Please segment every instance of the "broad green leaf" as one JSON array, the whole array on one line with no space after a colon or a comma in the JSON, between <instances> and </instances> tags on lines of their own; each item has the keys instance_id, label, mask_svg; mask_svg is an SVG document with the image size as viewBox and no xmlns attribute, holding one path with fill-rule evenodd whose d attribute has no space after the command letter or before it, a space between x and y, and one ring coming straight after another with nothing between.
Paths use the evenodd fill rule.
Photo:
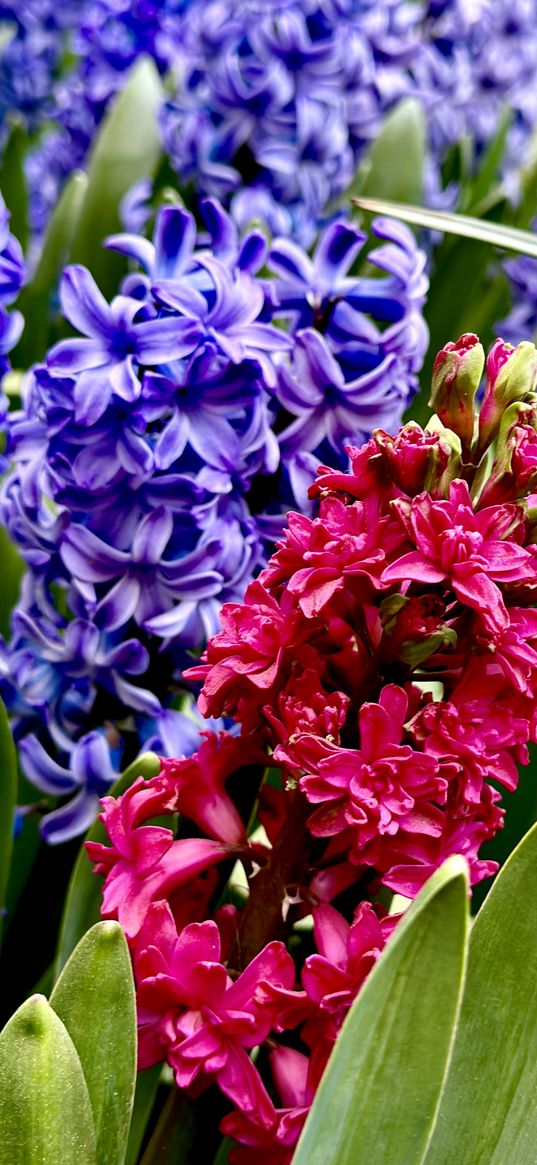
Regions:
<instances>
[{"instance_id":1,"label":"broad green leaf","mask_svg":"<svg viewBox=\"0 0 537 1165\"><path fill-rule=\"evenodd\" d=\"M360 197L353 200L360 209L369 213L386 215L425 229L459 236L488 244L492 246L537 258L537 235L509 226L469 216L430 210L417 206L410 206L402 202Z\"/></svg>"},{"instance_id":2,"label":"broad green leaf","mask_svg":"<svg viewBox=\"0 0 537 1165\"><path fill-rule=\"evenodd\" d=\"M138 1072L137 1076L134 1102L125 1161L125 1165L137 1165L145 1133L154 1106L162 1070L161 1064L154 1067Z\"/></svg>"},{"instance_id":3,"label":"broad green leaf","mask_svg":"<svg viewBox=\"0 0 537 1165\"><path fill-rule=\"evenodd\" d=\"M19 1008L0 1035L0 1165L96 1165L94 1131L88 1091L78 1056L72 1041L64 1026L43 996L34 995Z\"/></svg>"},{"instance_id":4,"label":"broad green leaf","mask_svg":"<svg viewBox=\"0 0 537 1165\"><path fill-rule=\"evenodd\" d=\"M51 995L50 1004L67 1029L77 1051L87 1084L95 1129L97 1165L124 1165L136 1080L136 1020L134 988L130 957L125 938L118 922L106 921L96 924L80 941L66 965Z\"/></svg>"},{"instance_id":5,"label":"broad green leaf","mask_svg":"<svg viewBox=\"0 0 537 1165\"><path fill-rule=\"evenodd\" d=\"M453 1040L463 982L467 925L467 868L462 858L452 857L430 879L402 919L392 939L364 985L343 1026L293 1158L293 1165L419 1165L430 1135Z\"/></svg>"},{"instance_id":6,"label":"broad green leaf","mask_svg":"<svg viewBox=\"0 0 537 1165\"><path fill-rule=\"evenodd\" d=\"M509 297L506 276L499 266L495 275L491 271L491 258L489 249L480 242L470 239L446 238L436 250L429 291L424 312L430 335L430 341L420 377L422 391L412 403L404 419L415 419L424 425L432 414L428 404L433 364L436 354L448 341L455 340L465 332L477 332L486 349L495 337L495 324L509 309Z\"/></svg>"},{"instance_id":7,"label":"broad green leaf","mask_svg":"<svg viewBox=\"0 0 537 1165\"><path fill-rule=\"evenodd\" d=\"M11 216L10 223L10 229L25 250L28 240L28 196L24 170L24 159L28 144L28 135L25 127L20 121L14 120L2 151L2 159L0 165L0 190Z\"/></svg>"},{"instance_id":8,"label":"broad green leaf","mask_svg":"<svg viewBox=\"0 0 537 1165\"><path fill-rule=\"evenodd\" d=\"M124 260L102 247L103 240L120 228L120 202L137 180L153 176L162 150L157 117L163 94L161 82L155 64L151 59L141 57L133 67L124 88L114 102L103 123L94 145L88 167L88 185L73 242L71 257L73 262L85 264L91 271L104 292L116 293L119 276L124 269Z\"/></svg>"},{"instance_id":9,"label":"broad green leaf","mask_svg":"<svg viewBox=\"0 0 537 1165\"><path fill-rule=\"evenodd\" d=\"M17 762L16 753L4 704L0 700L0 939L6 906L7 892L13 846L14 816L17 794Z\"/></svg>"},{"instance_id":10,"label":"broad green leaf","mask_svg":"<svg viewBox=\"0 0 537 1165\"><path fill-rule=\"evenodd\" d=\"M467 979L452 1059L425 1165L536 1165L537 1148L537 900L534 890L537 879L537 826L533 827L509 858L491 890L474 923L470 941Z\"/></svg>"},{"instance_id":11,"label":"broad green leaf","mask_svg":"<svg viewBox=\"0 0 537 1165\"><path fill-rule=\"evenodd\" d=\"M82 846L74 867L66 896L56 960L56 975L60 973L76 945L89 928L99 920L103 879L95 874L84 847ZM156 754L149 752L142 755L129 766L110 790L110 795L119 796L139 775L148 779L160 772L160 762ZM108 839L103 825L97 820L89 830L86 839L106 843Z\"/></svg>"},{"instance_id":12,"label":"broad green leaf","mask_svg":"<svg viewBox=\"0 0 537 1165\"><path fill-rule=\"evenodd\" d=\"M47 350L50 325L51 301L56 291L61 272L69 257L78 220L88 185L88 179L85 173L75 172L66 184L50 220L38 263L31 282L24 288L17 305L22 312L27 322L21 338L13 357L13 362L21 367L27 368L33 363L43 359Z\"/></svg>"},{"instance_id":13,"label":"broad green leaf","mask_svg":"<svg viewBox=\"0 0 537 1165\"><path fill-rule=\"evenodd\" d=\"M412 203L420 201L423 196L423 174L426 139L425 117L422 104L414 99L406 98L400 102L386 118L379 134L374 140L358 176L361 198L379 198ZM355 192L351 189L348 193L349 197Z\"/></svg>"}]
</instances>

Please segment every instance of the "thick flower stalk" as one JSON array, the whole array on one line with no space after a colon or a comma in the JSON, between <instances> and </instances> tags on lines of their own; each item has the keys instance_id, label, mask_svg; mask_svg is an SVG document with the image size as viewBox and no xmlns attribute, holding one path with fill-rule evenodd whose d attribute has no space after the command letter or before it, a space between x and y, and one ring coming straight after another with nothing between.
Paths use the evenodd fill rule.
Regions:
<instances>
[{"instance_id":1,"label":"thick flower stalk","mask_svg":"<svg viewBox=\"0 0 537 1165\"><path fill-rule=\"evenodd\" d=\"M323 230L311 258L288 240L276 239L270 248L258 229L240 235L217 202L203 204L207 230L197 236L193 215L171 206L159 211L152 242L137 235L118 235L108 243L138 264L109 305L84 267L67 268L59 290L63 314L79 334L52 347L45 365L34 368L23 387L23 407L10 420L9 449L13 469L3 488L2 515L29 568L3 665L3 693L11 709L26 774L46 796L76 797L45 819L44 834L56 842L86 828L120 764L128 763L145 744L169 755L184 751L187 725L174 711L182 690L182 668L216 630L221 603L240 600L248 583L265 563L290 504L307 505L307 486L320 459L329 456L344 468L343 442L368 435L376 424L395 428L414 389L427 338L420 310L425 293L424 258L406 228L380 218L372 227L380 243L367 256L379 275L352 274L366 236L349 222L336 221Z\"/></svg>"},{"instance_id":2,"label":"thick flower stalk","mask_svg":"<svg viewBox=\"0 0 537 1165\"><path fill-rule=\"evenodd\" d=\"M221 1127L239 1143L229 1161L287 1165L344 1016L398 920L381 908L388 890L412 899L429 875L452 853L465 855L473 884L493 873L496 865L479 854L503 823L502 790L513 790L536 735L537 657L537 577L535 487L537 483L537 351L529 343L513 349L497 340L487 360L485 392L479 412L474 403L485 360L476 336L467 335L438 354L432 396L440 415L424 430L410 422L393 437L378 429L362 448L350 448L350 471L321 467L311 491L320 504L317 517L291 512L285 537L242 603L227 603L203 661L187 673L203 683L198 705L204 716L229 718L240 734L209 731L195 756L163 759L161 774L146 783L140 777L122 797L104 799L102 816L111 845L88 844L89 855L105 878L102 913L122 924L130 943L137 989L141 1068L166 1059L180 1088L195 1096L215 1082L233 1107ZM149 823L155 818L179 813L178 831Z\"/></svg>"}]
</instances>

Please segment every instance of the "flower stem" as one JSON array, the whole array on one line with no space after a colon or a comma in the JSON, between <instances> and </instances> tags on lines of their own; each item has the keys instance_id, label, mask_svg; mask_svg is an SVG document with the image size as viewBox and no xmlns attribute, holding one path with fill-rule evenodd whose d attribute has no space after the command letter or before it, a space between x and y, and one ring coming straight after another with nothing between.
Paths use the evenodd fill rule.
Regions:
<instances>
[{"instance_id":1,"label":"flower stem","mask_svg":"<svg viewBox=\"0 0 537 1165\"><path fill-rule=\"evenodd\" d=\"M287 888L303 883L308 866L309 853L313 840L307 832L306 824L311 812L311 806L302 792L297 789L286 793L287 812L285 820L274 843L269 863L256 873L251 881L249 898L238 916L237 934L227 962L231 969L242 971L268 942L285 937L287 927L282 910Z\"/></svg>"}]
</instances>

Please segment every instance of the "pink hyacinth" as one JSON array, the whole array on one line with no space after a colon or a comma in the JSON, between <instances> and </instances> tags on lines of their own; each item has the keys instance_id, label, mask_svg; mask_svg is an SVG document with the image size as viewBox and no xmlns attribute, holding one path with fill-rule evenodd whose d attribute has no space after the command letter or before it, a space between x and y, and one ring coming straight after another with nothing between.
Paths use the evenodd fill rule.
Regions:
<instances>
[{"instance_id":1,"label":"pink hyacinth","mask_svg":"<svg viewBox=\"0 0 537 1165\"><path fill-rule=\"evenodd\" d=\"M509 619L499 584L531 583L535 581L535 562L532 552L520 544L527 540L527 525L523 509L512 505L494 506L475 512L466 481L455 480L451 483L447 501L432 501L428 493L420 494L409 502L402 499L393 505L413 548L385 568L383 582L415 582L428 584L449 583L460 601L480 612L494 633L508 627Z\"/></svg>"},{"instance_id":2,"label":"pink hyacinth","mask_svg":"<svg viewBox=\"0 0 537 1165\"><path fill-rule=\"evenodd\" d=\"M534 401L537 358L533 345L495 345L487 361L484 405L476 406L484 355L476 336L467 334L436 357L432 399L439 416L429 430L410 422L393 436L379 431L360 449L349 448L349 472L321 467L311 490L316 516L290 514L286 536L241 603L227 603L204 658L185 674L190 681L204 681L198 704L205 716L227 715L235 721L232 732L208 733L195 756L164 761L158 778L136 781L119 799L105 798L102 816L111 845L87 845L98 872L104 875L103 914L119 920L127 932L136 980L141 1066L167 1061L179 1087L193 1097L215 1083L233 1107L220 1127L238 1143L229 1156L232 1165L288 1165L344 1017L398 922L380 904L390 890L410 899L450 854L464 855L473 885L494 872L496 864L479 853L504 823L502 798L514 789L537 732L537 506L537 412Z\"/></svg>"}]
</instances>

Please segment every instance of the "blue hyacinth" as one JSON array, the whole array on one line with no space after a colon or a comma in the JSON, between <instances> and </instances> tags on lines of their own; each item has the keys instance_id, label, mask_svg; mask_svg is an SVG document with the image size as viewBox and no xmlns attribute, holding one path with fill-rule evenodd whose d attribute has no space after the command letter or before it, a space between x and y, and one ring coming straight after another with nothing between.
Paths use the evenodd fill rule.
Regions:
<instances>
[{"instance_id":1,"label":"blue hyacinth","mask_svg":"<svg viewBox=\"0 0 537 1165\"><path fill-rule=\"evenodd\" d=\"M9 419L9 451L12 467L2 490L2 517L28 565L10 641L1 654L2 689L11 711L26 774L40 790L63 800L44 821L43 834L53 842L83 831L115 773L149 743L164 753L188 750L199 734L178 710L185 692L181 672L216 629L221 603L241 598L248 583L264 563L290 504L303 504L316 466L330 450L330 462L344 464L343 442L359 441L377 425L393 429L413 393L427 338L421 310L426 290L425 258L404 226L380 219L372 226L378 242L359 265L365 234L348 221L337 220L324 229L311 256L282 236L269 245L258 229L241 233L216 201L203 205L206 229L198 232L192 214L176 206L159 211L151 241L138 235L115 236L107 244L136 262L109 305L84 267L67 267L60 286L61 309L77 334L56 344L25 379L22 408Z\"/></svg>"},{"instance_id":2,"label":"blue hyacinth","mask_svg":"<svg viewBox=\"0 0 537 1165\"><path fill-rule=\"evenodd\" d=\"M16 310L7 311L17 298L25 280L25 266L22 250L18 241L9 229L10 216L0 193L0 381L10 367L8 356L19 340L24 324L23 318L20 312ZM0 398L0 418L4 421L7 403L2 394Z\"/></svg>"},{"instance_id":3,"label":"blue hyacinth","mask_svg":"<svg viewBox=\"0 0 537 1165\"><path fill-rule=\"evenodd\" d=\"M168 98L161 111L162 140L183 189L225 200L240 225L258 216L277 234L286 233L302 243L310 243L334 200L347 187L387 111L404 96L413 95L422 103L428 127L427 191L435 203L450 205L456 195L443 190L442 166L451 148L466 137L474 144L475 163L498 132L505 108L513 110L503 174L514 198L520 154L537 123L537 34L533 0L304 0L135 0L94 0L63 6L60 15L48 0L32 0L17 17L17 4L0 8L16 31L4 54L4 97L0 85L0 107L17 109L37 137L27 163L34 229L41 232L67 173L84 163L97 127L130 68L142 53L151 56L167 83Z\"/></svg>"}]
</instances>

